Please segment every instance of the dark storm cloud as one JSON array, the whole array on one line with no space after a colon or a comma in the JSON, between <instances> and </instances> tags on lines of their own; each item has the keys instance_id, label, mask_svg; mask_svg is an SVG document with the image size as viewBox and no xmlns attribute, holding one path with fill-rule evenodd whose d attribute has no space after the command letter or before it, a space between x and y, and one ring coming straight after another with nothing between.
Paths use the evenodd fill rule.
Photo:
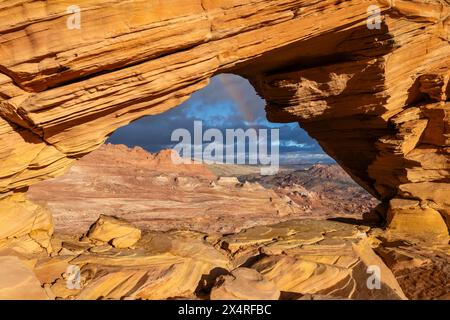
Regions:
<instances>
[{"instance_id":1,"label":"dark storm cloud","mask_svg":"<svg viewBox=\"0 0 450 320\"><path fill-rule=\"evenodd\" d=\"M223 132L227 129L247 128L266 129L278 128L280 135L280 153L282 162L329 161L316 141L312 139L296 124L272 124L266 120L264 108L265 104L264 100L257 96L252 86L243 78L231 75L221 75L211 79L211 83L204 89L193 94L191 98L180 106L160 115L146 117L132 123L118 130L110 137L109 142L131 146L140 146L152 152L172 147L178 142L171 141L171 135L174 130L181 128L189 130L192 135L194 121L199 120L203 121L203 129L216 128Z\"/></svg>"}]
</instances>

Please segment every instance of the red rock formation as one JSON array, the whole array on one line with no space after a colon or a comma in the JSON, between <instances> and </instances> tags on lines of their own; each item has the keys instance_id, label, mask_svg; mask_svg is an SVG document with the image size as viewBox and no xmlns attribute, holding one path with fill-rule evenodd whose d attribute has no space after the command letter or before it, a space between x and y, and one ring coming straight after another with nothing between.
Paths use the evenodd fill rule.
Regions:
<instances>
[{"instance_id":1,"label":"red rock formation","mask_svg":"<svg viewBox=\"0 0 450 320\"><path fill-rule=\"evenodd\" d=\"M231 72L247 77L266 101L269 120L284 122L299 122L352 177L378 198L387 202L393 198L418 200L422 211L403 206L390 208L388 220L402 226L407 236L428 232L417 219L437 225L436 237L447 241L448 234L444 220L449 218L449 132L448 101L450 5L447 0L378 1L360 0L305 1L301 0L197 0L139 1L82 0L77 3L81 11L81 29L67 29L68 12L65 3L33 0L16 1L6 0L0 6L0 158L0 193L19 192L36 182L62 174L73 161L99 147L114 130L142 116L160 113L178 105L207 84L210 77L218 73ZM376 2L381 10L380 29L367 28L368 7Z\"/></svg>"},{"instance_id":2,"label":"red rock formation","mask_svg":"<svg viewBox=\"0 0 450 320\"><path fill-rule=\"evenodd\" d=\"M378 200L372 196L365 190L354 182L351 178L339 165L333 164L326 165L322 164L316 164L305 170L287 171L281 171L277 175L269 176L263 176L255 174L240 176L240 180L259 183L265 187L274 189L278 194L287 196L291 199L305 212L310 216L325 218L333 218L340 217L358 219L367 218L373 210L380 204ZM376 221L380 221L379 217Z\"/></svg>"},{"instance_id":3,"label":"red rock formation","mask_svg":"<svg viewBox=\"0 0 450 320\"><path fill-rule=\"evenodd\" d=\"M164 150L156 154L152 154L138 147L131 149L125 146L107 144L79 160L64 176L32 186L28 193L29 199L44 206L52 212L56 231L71 234L84 232L101 214L125 218L145 230L157 230L188 229L211 233L216 232L230 233L259 224L273 223L299 217L303 212L296 206L290 204L290 199L278 195L275 191L264 188L256 183L241 183L234 177L216 177L204 164L173 164L171 150ZM238 201L240 208L235 208Z\"/></svg>"}]
</instances>

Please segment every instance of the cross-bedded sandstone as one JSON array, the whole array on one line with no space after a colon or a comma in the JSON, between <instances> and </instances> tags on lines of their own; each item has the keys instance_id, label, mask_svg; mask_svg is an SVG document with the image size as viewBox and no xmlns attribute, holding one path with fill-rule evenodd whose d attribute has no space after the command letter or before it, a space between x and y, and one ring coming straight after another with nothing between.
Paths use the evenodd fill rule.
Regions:
<instances>
[{"instance_id":1,"label":"cross-bedded sandstone","mask_svg":"<svg viewBox=\"0 0 450 320\"><path fill-rule=\"evenodd\" d=\"M268 119L281 122L299 122L352 177L374 195L386 202L392 199L418 199L423 216L402 206L391 208L386 216L408 234L420 233L420 223L407 227L413 215L426 220L430 211L439 230L445 230L445 220L449 221L449 103L450 3L445 0L388 1L384 0L335 0L315 1L293 0L178 0L154 1L80 0L81 29L66 28L68 16L66 3L58 1L7 0L0 3L0 193L21 192L34 183L62 174L74 160L98 148L114 130L144 116L163 112L178 105L207 84L210 77L219 73L231 72L248 78L267 103ZM372 4L381 8L381 28L367 28L368 8ZM445 240L449 232L440 232L437 236Z\"/></svg>"}]
</instances>

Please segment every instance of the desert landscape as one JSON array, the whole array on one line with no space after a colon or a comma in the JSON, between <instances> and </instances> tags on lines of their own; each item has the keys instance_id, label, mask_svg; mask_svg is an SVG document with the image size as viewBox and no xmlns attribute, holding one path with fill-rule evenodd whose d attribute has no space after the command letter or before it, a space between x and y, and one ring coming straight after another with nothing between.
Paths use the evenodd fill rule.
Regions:
<instances>
[{"instance_id":1,"label":"desert landscape","mask_svg":"<svg viewBox=\"0 0 450 320\"><path fill-rule=\"evenodd\" d=\"M19 300L450 300L450 2L446 0L328 0L322 1L268 0L81 0L72 5L64 1L2 0L0 4L0 225L0 299ZM186 163L170 148L151 153L143 148L106 143L114 132L143 118L168 113L208 86L212 78L229 73L247 80L264 103L265 119L273 123L299 125L335 163L302 162L282 165L274 175L263 175L259 165ZM242 115L228 114L225 123L240 116L256 131L244 104ZM257 139L258 149L268 143Z\"/></svg>"},{"instance_id":2,"label":"desert landscape","mask_svg":"<svg viewBox=\"0 0 450 320\"><path fill-rule=\"evenodd\" d=\"M295 171L286 168L278 176L242 175L247 172L259 172L250 166L208 165L199 164L187 165L177 165L172 162L171 155L174 151L164 150L154 155L138 147L131 148L121 145L106 144L77 162L64 176L32 186L28 192L28 198L35 203L45 206L52 212L55 230L62 233L83 233L98 217L99 213L124 219L143 229L166 231L173 229L186 229L209 233L234 233L253 226L275 223L296 218L335 218L339 217L361 219L364 213L368 213L380 203L358 185L337 165L311 165L310 169Z\"/></svg>"},{"instance_id":3,"label":"desert landscape","mask_svg":"<svg viewBox=\"0 0 450 320\"><path fill-rule=\"evenodd\" d=\"M31 231L27 237L28 243L14 239L6 242L2 248L8 252L14 251L18 260L30 264L35 277L30 274L19 288L0 291L3 298L26 291L27 297L37 299L169 299L260 300L295 299L308 300L343 299L448 299L450 266L448 245L438 245L424 241L390 240L382 225L382 219L375 214L380 203L357 184L336 164L314 164L299 170L286 168L275 176L260 176L255 168L242 166L192 164L174 165L171 156L171 149L152 154L138 147L106 144L79 161L63 176L31 187L27 194L29 200L22 200L23 205L34 203L45 209L39 213L39 223L29 220ZM383 274L380 290L372 290L366 286L368 265L381 265ZM80 269L80 287L68 287L70 265ZM4 259L2 270L10 275L21 274L13 259Z\"/></svg>"}]
</instances>

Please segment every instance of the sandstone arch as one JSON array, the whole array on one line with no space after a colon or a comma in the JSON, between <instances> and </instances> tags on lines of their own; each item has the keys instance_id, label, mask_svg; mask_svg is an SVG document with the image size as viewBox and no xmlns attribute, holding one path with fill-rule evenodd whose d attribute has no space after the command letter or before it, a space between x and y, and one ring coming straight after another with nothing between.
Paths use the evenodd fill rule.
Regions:
<instances>
[{"instance_id":1,"label":"sandstone arch","mask_svg":"<svg viewBox=\"0 0 450 320\"><path fill-rule=\"evenodd\" d=\"M62 174L72 162L100 146L113 131L144 115L156 114L177 106L194 92L205 86L214 74L232 72L248 78L267 103L268 119L279 122L299 122L357 181L378 198L391 203L388 218L392 229L400 233L433 235L446 239L448 231L444 221L450 214L449 114L450 40L450 3L445 0L390 1L386 0L309 1L297 0L181 0L147 1L87 0L77 1L81 11L81 29L67 29L68 4L57 1L3 1L0 5L0 133L0 197L22 192L36 182ZM374 3L382 9L381 29L367 29L368 7Z\"/></svg>"}]
</instances>

